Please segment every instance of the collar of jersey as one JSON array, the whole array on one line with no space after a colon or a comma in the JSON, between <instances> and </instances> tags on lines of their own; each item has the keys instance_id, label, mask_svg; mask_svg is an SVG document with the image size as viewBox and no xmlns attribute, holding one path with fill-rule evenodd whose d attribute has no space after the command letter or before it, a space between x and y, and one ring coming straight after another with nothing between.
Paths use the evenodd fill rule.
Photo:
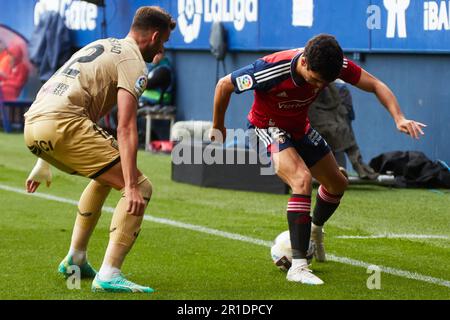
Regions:
<instances>
[{"instance_id":1,"label":"collar of jersey","mask_svg":"<svg viewBox=\"0 0 450 320\"><path fill-rule=\"evenodd\" d=\"M144 60L142 54L139 49L139 47L136 41L136 40L129 36L127 36L123 39L126 41L131 44L134 50L138 55L141 59L143 62Z\"/></svg>"},{"instance_id":2,"label":"collar of jersey","mask_svg":"<svg viewBox=\"0 0 450 320\"><path fill-rule=\"evenodd\" d=\"M303 51L301 51L293 57L291 63L291 77L293 82L297 87L305 83L305 80L295 72L296 68L297 62L302 55L303 53Z\"/></svg>"}]
</instances>

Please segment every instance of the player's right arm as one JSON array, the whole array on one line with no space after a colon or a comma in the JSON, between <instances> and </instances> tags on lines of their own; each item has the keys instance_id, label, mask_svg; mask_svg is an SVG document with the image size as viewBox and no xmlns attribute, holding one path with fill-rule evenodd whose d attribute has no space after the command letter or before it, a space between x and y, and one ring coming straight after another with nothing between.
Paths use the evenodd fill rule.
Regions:
<instances>
[{"instance_id":1,"label":"player's right arm","mask_svg":"<svg viewBox=\"0 0 450 320\"><path fill-rule=\"evenodd\" d=\"M231 80L231 76L230 74L220 79L216 86L214 98L213 117L213 124L212 129L210 133L210 137L211 141L224 142L226 138L226 130L224 122L225 120L225 115L230 99L231 95L234 90L234 86Z\"/></svg>"},{"instance_id":2,"label":"player's right arm","mask_svg":"<svg viewBox=\"0 0 450 320\"><path fill-rule=\"evenodd\" d=\"M265 88L267 84L258 83L255 76L255 72L260 72L265 69L271 67L271 65L260 59L253 63L235 71L228 75L220 79L216 86L214 98L213 113L213 124L210 136L211 141L224 142L226 138L225 115L230 99L232 93L240 94L246 91L260 89L260 90Z\"/></svg>"},{"instance_id":3,"label":"player's right arm","mask_svg":"<svg viewBox=\"0 0 450 320\"><path fill-rule=\"evenodd\" d=\"M362 70L360 79L355 86L362 90L373 93L377 97L380 102L392 116L399 131L409 135L417 140L421 135L425 135L422 129L427 126L420 122L414 120L406 119L394 94L388 86L383 82L363 69Z\"/></svg>"}]
</instances>

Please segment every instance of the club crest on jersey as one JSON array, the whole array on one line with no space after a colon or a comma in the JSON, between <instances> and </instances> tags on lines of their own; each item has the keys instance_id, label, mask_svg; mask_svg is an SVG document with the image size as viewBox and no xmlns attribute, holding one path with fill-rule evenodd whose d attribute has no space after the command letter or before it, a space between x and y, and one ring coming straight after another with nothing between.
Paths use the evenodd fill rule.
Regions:
<instances>
[{"instance_id":1,"label":"club crest on jersey","mask_svg":"<svg viewBox=\"0 0 450 320\"><path fill-rule=\"evenodd\" d=\"M270 135L273 140L274 141L279 144L282 144L286 142L286 138L289 137L290 139L290 135L285 131L277 127L270 127L269 126L268 131Z\"/></svg>"},{"instance_id":2,"label":"club crest on jersey","mask_svg":"<svg viewBox=\"0 0 450 320\"><path fill-rule=\"evenodd\" d=\"M145 76L140 76L136 82L135 85L135 90L139 97L140 97L146 88L147 82L147 77Z\"/></svg>"},{"instance_id":3,"label":"club crest on jersey","mask_svg":"<svg viewBox=\"0 0 450 320\"><path fill-rule=\"evenodd\" d=\"M249 75L242 75L244 76L237 77L236 80L237 85L239 90L242 91L249 89L253 86L253 80L251 76Z\"/></svg>"},{"instance_id":4,"label":"club crest on jersey","mask_svg":"<svg viewBox=\"0 0 450 320\"><path fill-rule=\"evenodd\" d=\"M275 138L277 139L275 139L277 143L282 144L284 144L286 142L286 138L282 135L277 137Z\"/></svg>"}]
</instances>

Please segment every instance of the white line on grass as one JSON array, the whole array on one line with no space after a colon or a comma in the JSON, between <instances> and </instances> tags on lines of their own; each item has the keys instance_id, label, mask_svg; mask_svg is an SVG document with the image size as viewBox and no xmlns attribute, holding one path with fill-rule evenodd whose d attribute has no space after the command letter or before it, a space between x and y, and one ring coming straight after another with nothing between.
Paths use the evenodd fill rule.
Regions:
<instances>
[{"instance_id":1,"label":"white line on grass","mask_svg":"<svg viewBox=\"0 0 450 320\"><path fill-rule=\"evenodd\" d=\"M164 224L186 229L200 232L231 239L268 247L272 246L272 241L267 241L237 234L222 231L214 229L167 219L154 217L146 214L143 218L148 221ZM382 272L401 277L420 281L447 287L450 288L450 281L403 270L377 265ZM28 194L25 190L0 184L0 189L13 192L32 196L45 199L74 205L78 205L78 201L41 193ZM336 256L331 254L327 254L328 260L359 267L367 268L373 264L368 263L361 261L343 257ZM103 210L109 212L113 212L115 208L109 207L103 207Z\"/></svg>"},{"instance_id":2,"label":"white line on grass","mask_svg":"<svg viewBox=\"0 0 450 320\"><path fill-rule=\"evenodd\" d=\"M337 236L334 238L347 239L374 239L387 238L408 239L441 239L448 240L450 239L448 236L440 235L434 235L412 234L396 234L386 233L388 234L372 235L367 236L351 235L347 235Z\"/></svg>"}]
</instances>

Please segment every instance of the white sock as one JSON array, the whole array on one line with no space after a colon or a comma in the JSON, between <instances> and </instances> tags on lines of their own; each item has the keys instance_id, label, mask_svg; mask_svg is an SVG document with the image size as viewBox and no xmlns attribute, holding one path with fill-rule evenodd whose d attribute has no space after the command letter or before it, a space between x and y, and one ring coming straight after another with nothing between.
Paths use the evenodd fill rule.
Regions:
<instances>
[{"instance_id":1,"label":"white sock","mask_svg":"<svg viewBox=\"0 0 450 320\"><path fill-rule=\"evenodd\" d=\"M103 281L109 281L114 278L120 275L121 273L120 269L114 267L110 265L103 263L98 273L98 277Z\"/></svg>"},{"instance_id":2,"label":"white sock","mask_svg":"<svg viewBox=\"0 0 450 320\"><path fill-rule=\"evenodd\" d=\"M87 260L87 252L78 250L71 247L69 250L68 255L72 257L72 262L76 265L80 265L84 264Z\"/></svg>"},{"instance_id":3,"label":"white sock","mask_svg":"<svg viewBox=\"0 0 450 320\"><path fill-rule=\"evenodd\" d=\"M292 264L291 268L294 268L302 266L308 266L307 259L292 259Z\"/></svg>"},{"instance_id":4,"label":"white sock","mask_svg":"<svg viewBox=\"0 0 450 320\"><path fill-rule=\"evenodd\" d=\"M313 231L318 230L316 231L321 231L323 230L323 226L318 226L313 223L312 222L311 227Z\"/></svg>"}]
</instances>

